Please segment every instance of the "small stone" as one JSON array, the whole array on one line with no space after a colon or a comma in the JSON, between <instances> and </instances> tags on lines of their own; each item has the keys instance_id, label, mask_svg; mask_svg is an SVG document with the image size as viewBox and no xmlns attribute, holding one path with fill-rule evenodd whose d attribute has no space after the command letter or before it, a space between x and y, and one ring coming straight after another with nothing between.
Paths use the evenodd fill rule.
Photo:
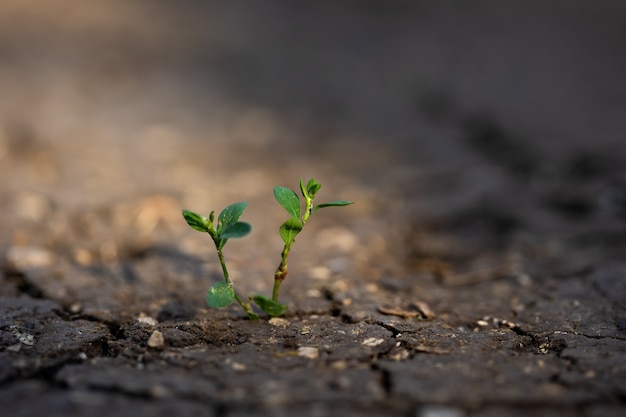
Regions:
<instances>
[{"instance_id":1,"label":"small stone","mask_svg":"<svg viewBox=\"0 0 626 417\"><path fill-rule=\"evenodd\" d=\"M163 347L164 345L164 338L163 334L159 331L155 330L151 335L147 343L148 347L155 348Z\"/></svg>"},{"instance_id":2,"label":"small stone","mask_svg":"<svg viewBox=\"0 0 626 417\"><path fill-rule=\"evenodd\" d=\"M375 293L374 294L379 292L379 288L376 284L370 283L371 284L367 284L365 288L367 292L371 293Z\"/></svg>"},{"instance_id":3,"label":"small stone","mask_svg":"<svg viewBox=\"0 0 626 417\"><path fill-rule=\"evenodd\" d=\"M318 349L314 347L308 347L304 346L298 348L298 356L301 356L310 359L315 359L319 357L319 349Z\"/></svg>"},{"instance_id":4,"label":"small stone","mask_svg":"<svg viewBox=\"0 0 626 417\"><path fill-rule=\"evenodd\" d=\"M331 368L338 371L343 371L348 368L348 363L344 360L337 360L339 361L332 362L330 365Z\"/></svg>"},{"instance_id":5,"label":"small stone","mask_svg":"<svg viewBox=\"0 0 626 417\"><path fill-rule=\"evenodd\" d=\"M31 334L21 333L17 333L17 337L20 343L27 346L33 346L35 343L34 336Z\"/></svg>"},{"instance_id":6,"label":"small stone","mask_svg":"<svg viewBox=\"0 0 626 417\"><path fill-rule=\"evenodd\" d=\"M370 347L374 347L379 345L383 343L384 341L384 339L380 338L368 338L362 342L362 345Z\"/></svg>"},{"instance_id":7,"label":"small stone","mask_svg":"<svg viewBox=\"0 0 626 417\"><path fill-rule=\"evenodd\" d=\"M143 324L146 324L150 326L154 326L158 324L158 323L154 318L147 316L141 316L137 318L137 321Z\"/></svg>"},{"instance_id":8,"label":"small stone","mask_svg":"<svg viewBox=\"0 0 626 417\"><path fill-rule=\"evenodd\" d=\"M236 371L242 371L246 370L246 365L241 363L235 362L233 362L231 366Z\"/></svg>"},{"instance_id":9,"label":"small stone","mask_svg":"<svg viewBox=\"0 0 626 417\"><path fill-rule=\"evenodd\" d=\"M54 257L53 253L43 248L32 246L13 246L8 249L5 256L5 267L8 272L19 273L32 268L48 267L52 265L54 261Z\"/></svg>"},{"instance_id":10,"label":"small stone","mask_svg":"<svg viewBox=\"0 0 626 417\"><path fill-rule=\"evenodd\" d=\"M85 265L89 265L93 263L93 257L91 253L87 249L78 247L73 249L72 254L72 258L77 264L85 266Z\"/></svg>"},{"instance_id":11,"label":"small stone","mask_svg":"<svg viewBox=\"0 0 626 417\"><path fill-rule=\"evenodd\" d=\"M390 355L390 359L394 361L403 361L409 358L410 354L408 350L404 349Z\"/></svg>"},{"instance_id":12,"label":"small stone","mask_svg":"<svg viewBox=\"0 0 626 417\"><path fill-rule=\"evenodd\" d=\"M73 302L69 307L69 309L70 313L74 314L78 314L79 313L83 310L83 306L82 303L78 302Z\"/></svg>"},{"instance_id":13,"label":"small stone","mask_svg":"<svg viewBox=\"0 0 626 417\"><path fill-rule=\"evenodd\" d=\"M309 298L321 298L323 295L321 291L317 289L308 289L306 292L306 296Z\"/></svg>"},{"instance_id":14,"label":"small stone","mask_svg":"<svg viewBox=\"0 0 626 417\"><path fill-rule=\"evenodd\" d=\"M267 322L271 325L281 327L285 327L289 326L290 322L288 320L281 318L277 317L273 317Z\"/></svg>"}]
</instances>

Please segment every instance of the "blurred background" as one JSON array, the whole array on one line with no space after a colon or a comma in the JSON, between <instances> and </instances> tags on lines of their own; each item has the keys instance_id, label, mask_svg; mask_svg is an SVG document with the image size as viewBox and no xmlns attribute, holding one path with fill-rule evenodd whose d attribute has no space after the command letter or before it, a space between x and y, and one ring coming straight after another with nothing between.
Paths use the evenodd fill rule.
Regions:
<instances>
[{"instance_id":1,"label":"blurred background","mask_svg":"<svg viewBox=\"0 0 626 417\"><path fill-rule=\"evenodd\" d=\"M254 224L253 234L228 248L230 269L243 293L267 292L281 242L276 231L287 215L277 205L270 192L275 184L296 188L299 176L317 178L324 186L318 199L350 199L357 204L315 217L315 231L299 241L289 267L295 271L284 295L305 311L325 311L324 280L351 290L360 308L382 293L376 285L411 289L435 309L474 312L477 298L487 313L495 300L507 304L510 295L475 293L452 298L439 284L458 286L482 277L482 271L516 277L526 286L530 277L569 276L606 261L623 258L626 212L626 79L626 2L621 0L579 1L428 1L375 0L347 1L231 0L227 2L155 1L3 0L0 4L0 248L8 248L4 268L17 284L1 290L12 296L24 291L61 301L73 311L88 307L94 317L105 317L130 305L138 311L157 311L174 297L200 307L208 279L219 279L219 271L205 235L190 230L179 215L182 207L206 215L238 200L251 202L242 220ZM43 266L43 273L22 279L21 272ZM298 279L311 296L298 292Z\"/></svg>"},{"instance_id":2,"label":"blurred background","mask_svg":"<svg viewBox=\"0 0 626 417\"><path fill-rule=\"evenodd\" d=\"M582 1L453 1L439 2L388 0L294 2L239 0L225 2L58 0L45 1L3 0L0 6L0 171L5 191L29 188L53 194L62 204L77 205L128 196L142 189L172 191L191 184L203 186L240 175L239 187L248 179L283 178L297 167L304 176L342 173L360 184L406 188L418 171L449 170L459 173L490 158L526 174L543 161L570 155L577 150L604 149L608 154L622 149L626 130L626 3L620 0Z\"/></svg>"}]
</instances>

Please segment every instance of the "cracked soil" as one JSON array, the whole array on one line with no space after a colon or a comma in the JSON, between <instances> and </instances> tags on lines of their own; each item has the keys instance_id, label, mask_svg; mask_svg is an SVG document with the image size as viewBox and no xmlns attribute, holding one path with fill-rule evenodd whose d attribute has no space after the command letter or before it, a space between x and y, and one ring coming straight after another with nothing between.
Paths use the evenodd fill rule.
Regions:
<instances>
[{"instance_id":1,"label":"cracked soil","mask_svg":"<svg viewBox=\"0 0 626 417\"><path fill-rule=\"evenodd\" d=\"M307 5L278 1L116 3L56 0L48 4L7 0L0 8L0 409L2 416L400 416L439 417L500 416L623 416L626 409L626 141L622 4L608 1L592 7L582 2L552 2L540 8L516 2L451 2L449 7L423 2L317 2ZM276 229L287 218L271 194L275 184L297 189L299 176L322 182L318 200L351 199L354 206L326 209L313 216L294 246L280 299L290 307L283 317L250 322L240 308L207 309L203 298L221 271L209 237L188 228L180 214L183 207L205 214L239 200L251 203L241 219L254 225L250 237L230 241L223 251L240 294L269 293L282 245Z\"/></svg>"}]
</instances>

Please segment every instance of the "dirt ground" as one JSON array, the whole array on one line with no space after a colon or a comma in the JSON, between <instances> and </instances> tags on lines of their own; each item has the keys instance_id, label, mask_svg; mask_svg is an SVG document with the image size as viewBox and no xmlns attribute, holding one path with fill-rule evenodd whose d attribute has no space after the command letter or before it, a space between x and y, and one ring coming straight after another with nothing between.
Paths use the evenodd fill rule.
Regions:
<instances>
[{"instance_id":1,"label":"dirt ground","mask_svg":"<svg viewBox=\"0 0 626 417\"><path fill-rule=\"evenodd\" d=\"M550 415L623 416L626 409L626 57L624 53L626 7L620 2L448 2L366 1L297 3L288 1L177 2L35 1L5 0L0 7L0 408L6 416L381 416L442 417ZM281 299L290 308L283 317L251 322L237 305L217 310L205 306L208 287L222 276L210 238L187 227L180 213L184 207L206 215L238 200L251 203L241 219L254 225L250 236L229 242L223 250L238 292L270 294L282 244L277 229L287 216L271 195L275 184L297 189L299 177L316 177L323 185L317 200L350 199L354 206L326 209L313 216L293 248Z\"/></svg>"}]
</instances>

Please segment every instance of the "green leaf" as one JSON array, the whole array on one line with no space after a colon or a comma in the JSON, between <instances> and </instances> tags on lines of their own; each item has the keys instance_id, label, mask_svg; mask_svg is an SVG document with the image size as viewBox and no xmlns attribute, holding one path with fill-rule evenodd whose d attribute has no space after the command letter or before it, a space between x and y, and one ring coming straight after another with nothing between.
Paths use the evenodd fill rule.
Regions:
<instances>
[{"instance_id":1,"label":"green leaf","mask_svg":"<svg viewBox=\"0 0 626 417\"><path fill-rule=\"evenodd\" d=\"M230 225L237 222L239 218L247 207L249 203L245 202L239 202L228 206L221 212L218 218L218 225L217 229L218 235L221 235L224 230Z\"/></svg>"},{"instance_id":2,"label":"green leaf","mask_svg":"<svg viewBox=\"0 0 626 417\"><path fill-rule=\"evenodd\" d=\"M274 195L276 199L283 208L293 217L300 219L301 215L301 209L300 200L298 196L294 191L290 189L285 187L278 186L274 188Z\"/></svg>"},{"instance_id":3,"label":"green leaf","mask_svg":"<svg viewBox=\"0 0 626 417\"><path fill-rule=\"evenodd\" d=\"M321 187L321 183L317 182L314 178L312 178L308 181L307 186L307 191L311 199L313 199Z\"/></svg>"},{"instance_id":4,"label":"green leaf","mask_svg":"<svg viewBox=\"0 0 626 417\"><path fill-rule=\"evenodd\" d=\"M287 310L287 306L262 295L256 295L252 296L253 300L259 307L263 311L271 316L279 316L283 314Z\"/></svg>"},{"instance_id":5,"label":"green leaf","mask_svg":"<svg viewBox=\"0 0 626 417\"><path fill-rule=\"evenodd\" d=\"M315 206L313 210L314 212L318 210L319 209L326 207L336 207L345 206L353 204L353 202L352 201L342 200L337 200L326 203L320 204Z\"/></svg>"},{"instance_id":6,"label":"green leaf","mask_svg":"<svg viewBox=\"0 0 626 417\"><path fill-rule=\"evenodd\" d=\"M225 282L221 281L214 284L209 290L206 298L206 302L209 307L218 308L222 308L228 306L233 302L235 298L235 294L233 289Z\"/></svg>"},{"instance_id":7,"label":"green leaf","mask_svg":"<svg viewBox=\"0 0 626 417\"><path fill-rule=\"evenodd\" d=\"M188 225L197 230L203 232L209 232L211 224L209 220L205 217L191 211L187 210L182 210L182 214Z\"/></svg>"},{"instance_id":8,"label":"green leaf","mask_svg":"<svg viewBox=\"0 0 626 417\"><path fill-rule=\"evenodd\" d=\"M239 238L243 237L250 233L251 229L251 224L244 222L238 222L227 225L219 236L220 239Z\"/></svg>"},{"instance_id":9,"label":"green leaf","mask_svg":"<svg viewBox=\"0 0 626 417\"><path fill-rule=\"evenodd\" d=\"M300 179L299 183L301 192L303 196L307 201L310 200L310 197L307 190L306 186L304 184L302 177L300 177Z\"/></svg>"},{"instance_id":10,"label":"green leaf","mask_svg":"<svg viewBox=\"0 0 626 417\"><path fill-rule=\"evenodd\" d=\"M301 222L298 218L292 217L281 225L279 231L281 237L286 245L290 245L293 241L298 233L302 230L303 226Z\"/></svg>"}]
</instances>

